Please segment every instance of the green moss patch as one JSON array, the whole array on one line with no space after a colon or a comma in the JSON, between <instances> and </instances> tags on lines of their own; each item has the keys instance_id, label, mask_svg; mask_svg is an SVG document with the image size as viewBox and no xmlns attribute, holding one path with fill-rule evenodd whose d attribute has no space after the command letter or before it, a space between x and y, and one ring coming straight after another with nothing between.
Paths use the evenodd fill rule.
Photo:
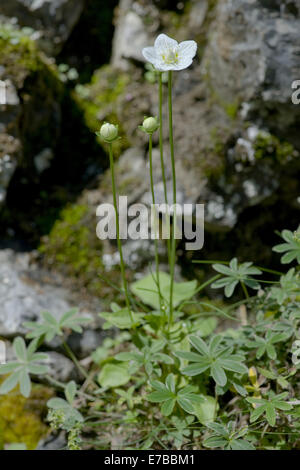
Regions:
<instances>
[{"instance_id":1,"label":"green moss patch","mask_svg":"<svg viewBox=\"0 0 300 470\"><path fill-rule=\"evenodd\" d=\"M42 419L46 414L46 403L53 395L52 389L39 385L33 387L31 397L28 399L24 398L17 389L4 396L0 396L0 449L2 449L7 445L14 443L21 443L25 444L27 449L31 450L35 449L39 441L47 435L49 428L43 423Z\"/></svg>"},{"instance_id":2,"label":"green moss patch","mask_svg":"<svg viewBox=\"0 0 300 470\"><path fill-rule=\"evenodd\" d=\"M118 108L118 100L124 93L129 82L130 77L127 73L114 70L110 65L105 65L95 72L89 85L77 85L74 96L84 114L86 125L94 132L98 131L101 124L105 121L110 122L119 126L119 131L121 138L115 145L115 151L116 155L120 155L125 149L129 147L129 143L122 125L118 117L117 106ZM102 146L103 144L99 138L99 142ZM104 146L106 151L106 146Z\"/></svg>"}]
</instances>

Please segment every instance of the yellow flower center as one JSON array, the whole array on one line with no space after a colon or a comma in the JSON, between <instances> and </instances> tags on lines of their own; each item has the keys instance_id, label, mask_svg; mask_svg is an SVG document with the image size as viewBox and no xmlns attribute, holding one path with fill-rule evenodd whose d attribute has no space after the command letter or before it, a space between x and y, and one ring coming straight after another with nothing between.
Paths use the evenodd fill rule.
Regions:
<instances>
[{"instance_id":1,"label":"yellow flower center","mask_svg":"<svg viewBox=\"0 0 300 470\"><path fill-rule=\"evenodd\" d=\"M179 59L178 52L177 48L173 49L170 49L166 52L162 54L162 58L165 63L165 64L170 65L177 64Z\"/></svg>"}]
</instances>

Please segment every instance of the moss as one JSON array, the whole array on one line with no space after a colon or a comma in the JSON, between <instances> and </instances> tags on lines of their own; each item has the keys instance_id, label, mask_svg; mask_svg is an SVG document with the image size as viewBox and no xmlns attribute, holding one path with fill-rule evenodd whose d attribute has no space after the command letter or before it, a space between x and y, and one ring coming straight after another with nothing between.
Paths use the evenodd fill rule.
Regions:
<instances>
[{"instance_id":1,"label":"moss","mask_svg":"<svg viewBox=\"0 0 300 470\"><path fill-rule=\"evenodd\" d=\"M223 106L225 111L229 118L230 117L233 121L237 116L240 104L238 100L234 101L236 102L229 103L225 103L224 101Z\"/></svg>"},{"instance_id":2,"label":"moss","mask_svg":"<svg viewBox=\"0 0 300 470\"><path fill-rule=\"evenodd\" d=\"M96 236L95 231L91 231L89 227L90 211L88 207L84 205L75 205L69 206L62 211L60 217L55 223L48 237L46 237L39 248L40 252L45 254L49 263L58 267L64 267L69 274L73 276L84 276L91 281L90 276L94 276L100 270L102 270L101 253L101 245Z\"/></svg>"},{"instance_id":3,"label":"moss","mask_svg":"<svg viewBox=\"0 0 300 470\"><path fill-rule=\"evenodd\" d=\"M224 110L227 116L233 121L237 118L239 107L240 109L240 100L241 99L237 98L233 101L229 102L225 100L220 96L218 92L213 86L213 81L208 75L206 78L210 92L210 99Z\"/></svg>"},{"instance_id":4,"label":"moss","mask_svg":"<svg viewBox=\"0 0 300 470\"><path fill-rule=\"evenodd\" d=\"M33 387L30 398L26 399L16 389L6 395L0 397L0 449L3 449L5 445L13 443L22 443L26 444L27 449L31 450L35 449L40 439L44 438L47 434L49 428L43 423L42 419L46 412L46 403L53 395L52 389L39 385Z\"/></svg>"},{"instance_id":5,"label":"moss","mask_svg":"<svg viewBox=\"0 0 300 470\"><path fill-rule=\"evenodd\" d=\"M299 156L299 152L295 150L292 144L286 141L282 141L275 136L266 132L262 132L258 134L254 144L255 157L258 161L264 158L270 158L274 161L278 163L283 164L289 161L294 157Z\"/></svg>"},{"instance_id":6,"label":"moss","mask_svg":"<svg viewBox=\"0 0 300 470\"><path fill-rule=\"evenodd\" d=\"M129 143L122 125L118 118L117 105L118 99L123 95L130 80L129 74L115 70L109 65L105 65L96 71L93 76L90 84L85 86L81 85L77 86L74 96L81 109L83 110L86 125L94 132L98 131L101 122L108 121L119 126L119 132L122 138L115 144L115 151L116 155L120 155L122 151L129 147ZM99 138L99 142L102 146L103 144ZM107 150L106 146L103 147Z\"/></svg>"},{"instance_id":7,"label":"moss","mask_svg":"<svg viewBox=\"0 0 300 470\"><path fill-rule=\"evenodd\" d=\"M13 29L10 25L0 25L0 43L1 63L5 68L6 75L10 77L18 87L22 86L25 78L32 72L42 72L46 70L48 73L48 79L45 85L49 85L49 78L54 81L57 86L58 80L58 75L55 66L46 60L45 56L40 53L35 42L22 30Z\"/></svg>"},{"instance_id":8,"label":"moss","mask_svg":"<svg viewBox=\"0 0 300 470\"><path fill-rule=\"evenodd\" d=\"M119 266L106 270L102 261L103 243L96 237L96 219L94 211L84 204L73 204L65 208L61 213L59 218L54 225L49 235L43 238L42 242L39 247L39 251L44 255L44 261L48 268L53 267L67 275L76 289L82 292L83 288L85 294L100 295L102 300L108 304L112 301L122 301L124 300L119 291L112 287L112 285L118 286L120 282L120 273ZM130 271L127 275L131 276Z\"/></svg>"},{"instance_id":9,"label":"moss","mask_svg":"<svg viewBox=\"0 0 300 470\"><path fill-rule=\"evenodd\" d=\"M202 156L205 156L200 160L199 158L201 172L210 180L216 180L225 172L226 143L228 136L229 129L212 128L210 132L210 143L207 147L202 150Z\"/></svg>"}]
</instances>

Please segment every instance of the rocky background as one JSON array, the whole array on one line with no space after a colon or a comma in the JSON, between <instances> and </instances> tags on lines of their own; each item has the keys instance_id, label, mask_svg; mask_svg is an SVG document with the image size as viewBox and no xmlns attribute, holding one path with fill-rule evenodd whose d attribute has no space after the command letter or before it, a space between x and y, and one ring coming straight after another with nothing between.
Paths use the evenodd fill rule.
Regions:
<instances>
[{"instance_id":1,"label":"rocky background","mask_svg":"<svg viewBox=\"0 0 300 470\"><path fill-rule=\"evenodd\" d=\"M37 320L41 311L47 309L58 316L75 305L85 313L94 314L116 295L110 282L117 282L119 262L114 244L100 242L95 235L97 204L112 200L106 151L94 134L104 119L119 124L122 137L117 146L117 173L120 192L129 196L129 202L150 202L147 168L147 139L137 128L145 115L157 115L157 90L154 73L144 62L140 49L152 44L158 33L165 32L178 40L193 39L198 42L198 54L193 67L175 74L174 93L174 112L179 202L197 202L206 204L205 248L198 253L186 252L178 245L178 276L205 276L204 270L192 268L191 259L230 259L233 255L275 268L279 259L270 250L276 239L275 230L298 228L300 212L300 107L291 103L292 82L300 78L300 0L51 0L8 0L0 3L0 86L5 89L6 102L0 106L0 337L8 339L25 332L22 327L23 320ZM128 275L131 279L147 268L153 254L148 242L130 242L125 245L125 257L129 267ZM78 354L85 355L101 342L101 327L96 323L80 338L69 338ZM154 138L155 189L158 199L162 198L163 190L160 178L158 143ZM59 361L69 361L59 353L59 345L49 345L56 357L52 363L72 377L72 365L59 365ZM165 153L168 162L168 142L166 138ZM167 175L170 186L170 168L168 164Z\"/></svg>"}]
</instances>

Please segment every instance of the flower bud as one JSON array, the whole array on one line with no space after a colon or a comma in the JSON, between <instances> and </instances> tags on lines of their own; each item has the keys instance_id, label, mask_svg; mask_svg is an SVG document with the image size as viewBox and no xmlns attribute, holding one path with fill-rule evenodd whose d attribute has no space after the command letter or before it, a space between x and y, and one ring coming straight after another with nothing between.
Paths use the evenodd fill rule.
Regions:
<instances>
[{"instance_id":1,"label":"flower bud","mask_svg":"<svg viewBox=\"0 0 300 470\"><path fill-rule=\"evenodd\" d=\"M145 118L143 122L143 129L146 133L151 134L155 132L158 129L159 125L157 119L158 118L152 117L147 117L149 118Z\"/></svg>"},{"instance_id":2,"label":"flower bud","mask_svg":"<svg viewBox=\"0 0 300 470\"><path fill-rule=\"evenodd\" d=\"M118 127L112 124L108 123L105 123L101 126L100 131L98 134L105 142L110 143L117 139L118 137Z\"/></svg>"}]
</instances>

